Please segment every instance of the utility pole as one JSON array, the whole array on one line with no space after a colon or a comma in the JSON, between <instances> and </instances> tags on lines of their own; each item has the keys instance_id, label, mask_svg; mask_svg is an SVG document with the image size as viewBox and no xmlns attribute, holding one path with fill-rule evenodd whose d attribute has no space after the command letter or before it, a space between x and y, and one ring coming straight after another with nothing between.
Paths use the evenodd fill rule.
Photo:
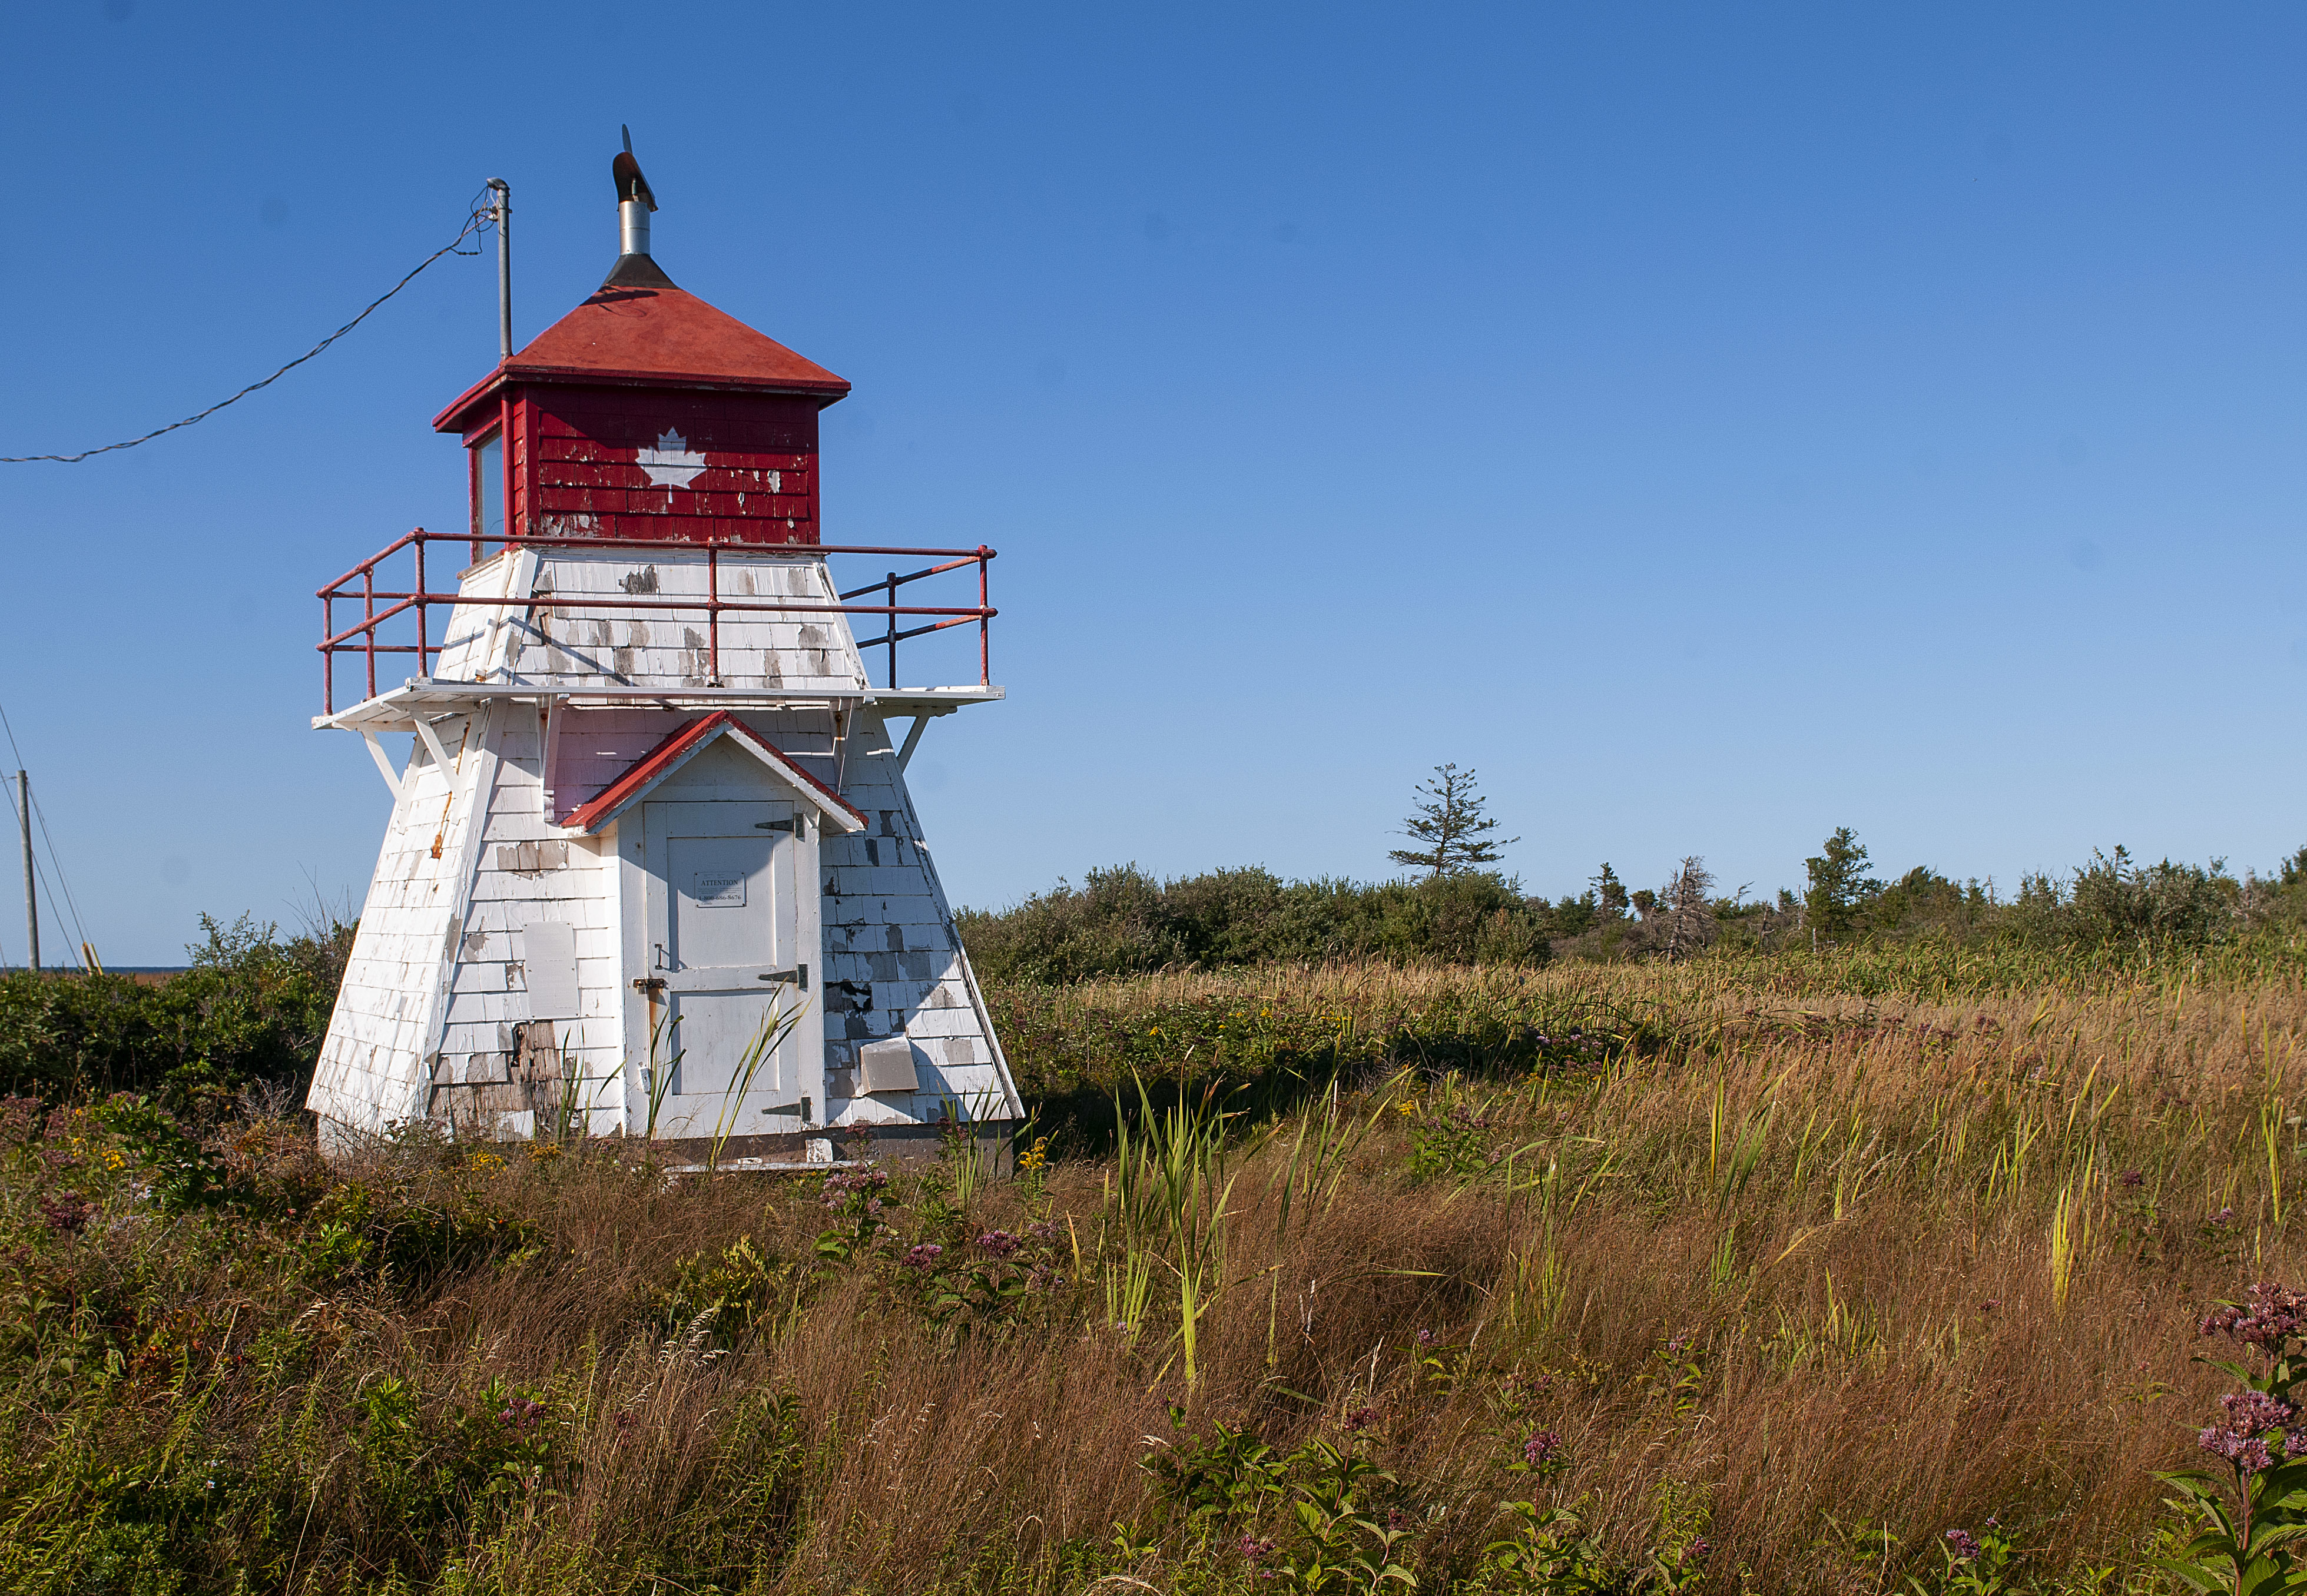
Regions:
<instances>
[{"instance_id":1,"label":"utility pole","mask_svg":"<svg viewBox=\"0 0 2307 1596\"><path fill-rule=\"evenodd\" d=\"M35 871L28 773L21 768L17 774L17 806L20 816L29 949L27 967L36 973L40 967Z\"/></svg>"}]
</instances>

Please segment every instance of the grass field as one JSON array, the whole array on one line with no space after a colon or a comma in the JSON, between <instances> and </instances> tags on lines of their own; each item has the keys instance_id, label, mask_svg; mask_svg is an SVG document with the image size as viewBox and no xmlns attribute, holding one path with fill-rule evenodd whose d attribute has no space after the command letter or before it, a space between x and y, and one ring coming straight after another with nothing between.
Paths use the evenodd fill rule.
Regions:
<instances>
[{"instance_id":1,"label":"grass field","mask_svg":"<svg viewBox=\"0 0 2307 1596\"><path fill-rule=\"evenodd\" d=\"M810 1181L666 1176L630 1147L399 1145L324 1167L290 1122L248 1118L201 1146L133 1104L14 1114L0 1216L0 1584L12 1591L2176 1591L2147 1560L2175 1544L2155 1470L2188 1466L2227 1377L2194 1361L2202 1313L2257 1281L2303 1279L2299 950L2286 946L2167 966L1920 950L1752 964L1256 970L991 994L1027 1093L1045 1106L1008 1180L960 1153L922 1175L860 1166Z\"/></svg>"}]
</instances>

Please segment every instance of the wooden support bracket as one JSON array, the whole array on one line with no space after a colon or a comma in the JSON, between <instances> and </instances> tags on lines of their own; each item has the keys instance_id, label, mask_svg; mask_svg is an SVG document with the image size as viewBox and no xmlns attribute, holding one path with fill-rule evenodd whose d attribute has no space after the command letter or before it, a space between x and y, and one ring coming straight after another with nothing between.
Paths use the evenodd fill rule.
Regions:
<instances>
[{"instance_id":1,"label":"wooden support bracket","mask_svg":"<svg viewBox=\"0 0 2307 1596\"><path fill-rule=\"evenodd\" d=\"M928 714L916 714L897 755L897 766L900 773L906 769L931 717Z\"/></svg>"},{"instance_id":2,"label":"wooden support bracket","mask_svg":"<svg viewBox=\"0 0 2307 1596\"><path fill-rule=\"evenodd\" d=\"M540 719L540 734L543 743L540 764L542 815L548 823L553 823L557 818L556 795L559 735L565 713L563 699L556 695L545 699Z\"/></svg>"},{"instance_id":3,"label":"wooden support bracket","mask_svg":"<svg viewBox=\"0 0 2307 1596\"><path fill-rule=\"evenodd\" d=\"M394 769L390 759L382 748L375 734L364 729L361 734L376 767L397 802L402 793L402 776Z\"/></svg>"},{"instance_id":4,"label":"wooden support bracket","mask_svg":"<svg viewBox=\"0 0 2307 1596\"><path fill-rule=\"evenodd\" d=\"M415 729L436 764L445 775L452 769L453 764L431 722L420 716L415 719Z\"/></svg>"}]
</instances>

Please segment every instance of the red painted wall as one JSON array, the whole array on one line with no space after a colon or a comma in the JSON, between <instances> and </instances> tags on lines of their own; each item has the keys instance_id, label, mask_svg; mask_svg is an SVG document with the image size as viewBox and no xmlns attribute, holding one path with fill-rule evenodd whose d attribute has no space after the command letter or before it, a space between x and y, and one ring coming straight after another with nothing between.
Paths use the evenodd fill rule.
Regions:
<instances>
[{"instance_id":1,"label":"red painted wall","mask_svg":"<svg viewBox=\"0 0 2307 1596\"><path fill-rule=\"evenodd\" d=\"M819 543L818 399L688 390L522 384L514 390L508 468L512 485L511 525L523 535L663 540L815 544ZM705 456L705 468L684 487L655 485L636 457L662 445ZM662 443L668 431L681 435L679 446Z\"/></svg>"}]
</instances>

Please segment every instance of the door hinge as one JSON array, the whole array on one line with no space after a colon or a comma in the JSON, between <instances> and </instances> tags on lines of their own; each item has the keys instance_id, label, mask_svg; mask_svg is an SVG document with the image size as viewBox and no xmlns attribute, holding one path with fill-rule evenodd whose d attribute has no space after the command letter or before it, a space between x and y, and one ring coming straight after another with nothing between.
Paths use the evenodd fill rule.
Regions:
<instances>
[{"instance_id":1,"label":"door hinge","mask_svg":"<svg viewBox=\"0 0 2307 1596\"><path fill-rule=\"evenodd\" d=\"M796 827L796 820L789 819L773 820L754 823L754 828L773 831L793 832Z\"/></svg>"},{"instance_id":2,"label":"door hinge","mask_svg":"<svg viewBox=\"0 0 2307 1596\"><path fill-rule=\"evenodd\" d=\"M809 966L805 964L799 964L790 969L764 972L756 978L759 981L772 982L790 982L795 984L799 990L805 992L809 990Z\"/></svg>"}]
</instances>

